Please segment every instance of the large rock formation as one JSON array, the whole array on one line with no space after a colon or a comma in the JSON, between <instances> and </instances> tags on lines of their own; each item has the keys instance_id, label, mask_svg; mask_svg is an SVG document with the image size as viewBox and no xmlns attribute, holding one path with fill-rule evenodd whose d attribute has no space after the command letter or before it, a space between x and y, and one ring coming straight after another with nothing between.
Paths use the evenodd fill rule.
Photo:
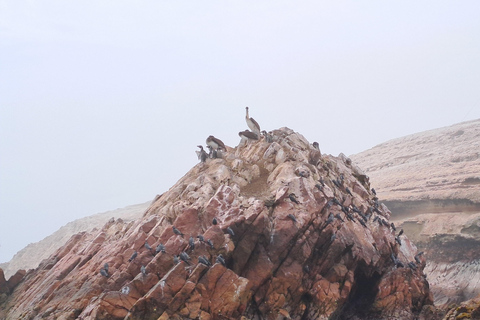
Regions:
<instances>
[{"instance_id":1,"label":"large rock formation","mask_svg":"<svg viewBox=\"0 0 480 320\"><path fill-rule=\"evenodd\" d=\"M40 241L28 245L24 248L16 253L14 257L8 262L0 264L0 268L3 269L6 279L15 274L16 271L21 269L28 270L37 267L42 260L46 259L68 241L74 234L85 231L90 231L95 228L101 228L110 218L120 218L126 221L130 221L139 218L151 202L147 202L141 204L133 205L81 218L68 223L52 234Z\"/></svg>"},{"instance_id":2,"label":"large rock formation","mask_svg":"<svg viewBox=\"0 0 480 320\"><path fill-rule=\"evenodd\" d=\"M364 173L346 157L323 156L300 135L287 128L273 131L273 143L267 143L264 139L222 152L222 159L210 159L195 166L167 192L156 198L141 218L134 222L110 221L99 231L75 235L36 269L28 272L20 283L10 290L1 307L0 318L13 319L318 319L412 319L421 313L423 307L433 302L423 271L425 260L405 235L398 236L389 222L390 213L386 206L377 202Z\"/></svg>"},{"instance_id":3,"label":"large rock formation","mask_svg":"<svg viewBox=\"0 0 480 320\"><path fill-rule=\"evenodd\" d=\"M447 305L473 298L480 293L480 120L475 120L392 140L351 157L369 176L381 200L387 204L392 213L392 219L426 254L427 262L425 270L437 305Z\"/></svg>"}]
</instances>

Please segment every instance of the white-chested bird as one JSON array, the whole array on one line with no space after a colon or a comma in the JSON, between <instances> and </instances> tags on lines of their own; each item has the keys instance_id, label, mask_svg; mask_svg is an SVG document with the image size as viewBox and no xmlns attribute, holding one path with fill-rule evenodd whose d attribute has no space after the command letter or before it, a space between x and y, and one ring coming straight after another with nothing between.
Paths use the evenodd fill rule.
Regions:
<instances>
[{"instance_id":1,"label":"white-chested bird","mask_svg":"<svg viewBox=\"0 0 480 320\"><path fill-rule=\"evenodd\" d=\"M248 130L246 130L238 133L238 134L241 138L241 145L245 145L248 141L249 140L258 140L260 136L255 133Z\"/></svg>"},{"instance_id":2,"label":"white-chested bird","mask_svg":"<svg viewBox=\"0 0 480 320\"><path fill-rule=\"evenodd\" d=\"M321 153L320 151L318 142L313 142L313 150L310 150L309 155L309 163L316 166L319 162L321 158Z\"/></svg>"},{"instance_id":3,"label":"white-chested bird","mask_svg":"<svg viewBox=\"0 0 480 320\"><path fill-rule=\"evenodd\" d=\"M196 147L200 148L200 151L196 151L197 156L200 161L202 162L206 162L206 160L208 157L208 155L203 148L203 146L199 145Z\"/></svg>"},{"instance_id":4,"label":"white-chested bird","mask_svg":"<svg viewBox=\"0 0 480 320\"><path fill-rule=\"evenodd\" d=\"M225 144L219 139L214 137L215 136L211 135L206 139L206 144L212 147L213 150L216 150L221 149L226 150Z\"/></svg>"},{"instance_id":5,"label":"white-chested bird","mask_svg":"<svg viewBox=\"0 0 480 320\"><path fill-rule=\"evenodd\" d=\"M250 108L246 107L246 115L245 120L246 118L247 125L250 129L251 130L259 136L260 136L261 132L261 130L259 124L254 119L249 116L249 109Z\"/></svg>"}]
</instances>

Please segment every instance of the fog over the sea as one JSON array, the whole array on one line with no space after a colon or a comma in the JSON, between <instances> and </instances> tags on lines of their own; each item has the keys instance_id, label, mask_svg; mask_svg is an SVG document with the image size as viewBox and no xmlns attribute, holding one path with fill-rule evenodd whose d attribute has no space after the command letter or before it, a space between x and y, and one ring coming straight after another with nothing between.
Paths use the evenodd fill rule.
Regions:
<instances>
[{"instance_id":1,"label":"fog over the sea","mask_svg":"<svg viewBox=\"0 0 480 320\"><path fill-rule=\"evenodd\" d=\"M88 215L147 201L167 190L197 162L195 150L211 133L232 147L239 143L238 131L246 129L245 106L250 106L250 114L267 131L286 126L303 134L310 142L318 141L322 152L336 155L357 153L390 139L459 122L480 118L480 1L403 1L394 3L382 1L268 1L36 1L0 0L0 262L8 261L20 249L47 236L69 221Z\"/></svg>"}]
</instances>

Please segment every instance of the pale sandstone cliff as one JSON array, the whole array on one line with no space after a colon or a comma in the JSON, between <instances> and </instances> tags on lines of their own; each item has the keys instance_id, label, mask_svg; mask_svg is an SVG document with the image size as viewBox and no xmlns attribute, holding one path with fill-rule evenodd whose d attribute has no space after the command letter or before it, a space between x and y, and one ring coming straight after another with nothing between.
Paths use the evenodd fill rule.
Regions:
<instances>
[{"instance_id":1,"label":"pale sandstone cliff","mask_svg":"<svg viewBox=\"0 0 480 320\"><path fill-rule=\"evenodd\" d=\"M390 212L370 191L370 186L364 174L345 157L315 156L315 151L304 137L286 128L273 131L274 143L267 143L264 139L234 149L228 148L222 159L210 159L195 166L167 192L156 198L142 217L129 223L119 220L108 222L100 231L78 233L36 269L28 272L20 281L4 286L0 316L9 319L305 319L411 319L417 316L424 318L432 299L423 271L425 260L421 255L415 259L417 249L404 234L398 237L388 222ZM99 273L106 262L109 266L107 278ZM185 261L176 262L175 257L186 252ZM165 245L165 252L153 252L161 244ZM173 225L185 235L175 234ZM293 192L297 198L288 197ZM146 248L146 241L153 249Z\"/></svg>"},{"instance_id":2,"label":"pale sandstone cliff","mask_svg":"<svg viewBox=\"0 0 480 320\"><path fill-rule=\"evenodd\" d=\"M148 207L150 202L133 205L81 218L68 223L49 236L38 242L30 244L15 254L15 256L8 262L0 264L0 268L4 270L5 278L10 278L16 271L21 269L26 270L32 269L37 267L41 261L47 258L59 248L65 244L74 234L85 231L90 231L95 228L101 228L110 218L120 218L126 221L130 221L139 218Z\"/></svg>"},{"instance_id":3,"label":"pale sandstone cliff","mask_svg":"<svg viewBox=\"0 0 480 320\"><path fill-rule=\"evenodd\" d=\"M384 201L392 212L392 219L415 243L420 249L426 252L427 264L425 270L437 305L446 305L466 300L474 297L480 293L480 135L480 120L475 120L392 140L351 157L354 162L365 170L381 201Z\"/></svg>"}]
</instances>

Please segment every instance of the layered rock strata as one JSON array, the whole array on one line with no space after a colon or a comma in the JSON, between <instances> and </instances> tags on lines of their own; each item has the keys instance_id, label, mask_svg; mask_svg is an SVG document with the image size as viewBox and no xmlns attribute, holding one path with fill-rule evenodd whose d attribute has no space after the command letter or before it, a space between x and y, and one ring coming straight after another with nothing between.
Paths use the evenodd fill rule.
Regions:
<instances>
[{"instance_id":1,"label":"layered rock strata","mask_svg":"<svg viewBox=\"0 0 480 320\"><path fill-rule=\"evenodd\" d=\"M220 159L210 159L195 166L167 192L157 197L141 218L134 222L110 221L100 231L78 233L36 269L28 272L2 304L0 316L9 319L319 319L412 319L420 314L423 307L432 303L429 285L424 275L425 259L405 235L399 236L389 221L390 211L371 193L368 177L347 158L320 155L303 136L286 128L272 131L272 144L262 140L226 150Z\"/></svg>"},{"instance_id":2,"label":"layered rock strata","mask_svg":"<svg viewBox=\"0 0 480 320\"><path fill-rule=\"evenodd\" d=\"M412 239L427 258L426 272L435 298L435 305L445 306L473 298L480 293L480 131L480 120L475 120L395 139L350 157L367 172L380 198L392 212L392 220Z\"/></svg>"}]
</instances>

